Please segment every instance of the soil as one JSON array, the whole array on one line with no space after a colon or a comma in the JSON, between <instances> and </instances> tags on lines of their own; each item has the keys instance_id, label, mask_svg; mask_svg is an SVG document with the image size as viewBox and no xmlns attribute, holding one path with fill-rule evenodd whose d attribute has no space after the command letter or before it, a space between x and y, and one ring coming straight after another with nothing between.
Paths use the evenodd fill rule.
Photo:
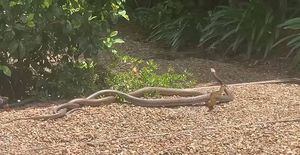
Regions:
<instances>
[{"instance_id":1,"label":"soil","mask_svg":"<svg viewBox=\"0 0 300 155\"><path fill-rule=\"evenodd\" d=\"M0 154L133 154L300 154L300 122L266 123L267 121L300 118L300 85L295 83L282 84L265 84L228 87L234 92L234 101L216 106L214 110L210 111L205 107L152 108L148 108L116 103L99 107L83 107L84 111L77 111L61 119L44 121L26 120L4 123L14 118L47 114L53 107L55 103L43 103L16 108L9 111L0 110ZM212 80L209 74L210 68L214 67L226 83L234 83L277 79L290 76L285 70L286 65L280 61L251 65L247 62L228 60L224 60L217 58L209 59L182 56L166 59L162 56L166 49L153 43L147 42L139 29L131 25L127 27L123 26L119 27L122 36L126 43L118 47L119 50L142 59L153 59L160 64L161 72L165 71L169 66L173 66L177 72L182 72L187 69L198 81L197 87L205 85Z\"/></svg>"}]
</instances>

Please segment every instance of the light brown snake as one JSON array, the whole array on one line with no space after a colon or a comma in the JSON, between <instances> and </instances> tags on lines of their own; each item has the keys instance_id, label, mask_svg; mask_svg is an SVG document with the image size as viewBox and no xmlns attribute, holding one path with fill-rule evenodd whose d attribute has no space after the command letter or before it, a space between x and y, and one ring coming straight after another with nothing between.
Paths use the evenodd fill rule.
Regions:
<instances>
[{"instance_id":1,"label":"light brown snake","mask_svg":"<svg viewBox=\"0 0 300 155\"><path fill-rule=\"evenodd\" d=\"M205 93L195 89L177 89L173 88L151 87L146 87L127 94L120 91L114 90L102 90L95 93L86 98L82 98L74 99L66 103L60 105L54 108L54 114L49 115L29 117L14 119L6 123L12 122L18 120L27 120L31 119L36 120L41 120L54 119L62 117L75 110L84 106L98 106L105 105L113 103L117 101L116 96L120 96L130 103L137 106L150 107L166 107L185 106L206 105L210 100L213 95L210 93ZM232 101L234 98L231 92L227 88L224 84L222 80L218 77L214 69L211 69L212 74L215 79L220 83L226 95L221 95L219 91L217 96L214 96L217 103L221 103L228 102ZM231 86L247 85L252 84L261 84L276 83L296 81L300 81L300 79L294 78L289 79L275 80L266 81L235 84L231 84ZM154 92L164 96L169 96L176 95L181 96L180 98L164 99L148 99L140 98L145 94ZM99 96L109 96L103 98L95 99ZM216 86L209 86L212 87L218 87ZM204 88L209 88L207 87L201 87Z\"/></svg>"}]
</instances>

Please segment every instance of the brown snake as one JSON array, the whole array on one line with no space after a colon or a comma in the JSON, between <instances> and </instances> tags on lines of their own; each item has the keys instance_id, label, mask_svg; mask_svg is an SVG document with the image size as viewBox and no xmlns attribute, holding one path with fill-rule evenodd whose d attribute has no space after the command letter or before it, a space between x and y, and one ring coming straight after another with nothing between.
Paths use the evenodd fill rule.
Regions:
<instances>
[{"instance_id":1,"label":"brown snake","mask_svg":"<svg viewBox=\"0 0 300 155\"><path fill-rule=\"evenodd\" d=\"M186 106L201 105L205 105L211 101L220 103L232 101L234 99L232 94L227 88L224 84L222 80L218 77L214 69L211 69L212 74L215 79L222 85L219 91L210 93L205 93L195 89L176 89L172 88L152 87L146 87L127 94L116 90L102 90L95 93L86 98L82 98L74 99L66 103L60 105L54 108L54 114L41 116L29 117L14 119L6 123L12 122L18 120L27 120L31 119L36 120L41 120L54 119L62 117L73 111L78 109L84 106L97 106L106 105L117 101L116 97L117 95L123 98L127 101L134 105L138 106L149 107L165 107ZM146 99L140 98L146 93L153 93L153 92L157 93L161 95L167 96L178 95L184 98L164 99ZM299 79L284 79L282 80L275 80L259 82L253 83L255 84L280 83L281 82L300 81ZM241 84L232 84L236 86L252 84L252 83L243 83ZM100 99L96 99L97 96L109 96ZM210 109L213 108L214 104L208 106ZM225 95L222 94L224 90ZM207 86L203 88L208 88Z\"/></svg>"}]
</instances>

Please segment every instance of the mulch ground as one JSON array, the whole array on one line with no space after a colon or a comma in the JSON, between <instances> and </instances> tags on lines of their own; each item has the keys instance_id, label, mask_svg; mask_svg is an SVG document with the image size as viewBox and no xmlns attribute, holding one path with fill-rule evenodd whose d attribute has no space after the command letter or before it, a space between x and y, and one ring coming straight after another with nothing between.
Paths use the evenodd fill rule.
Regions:
<instances>
[{"instance_id":1,"label":"mulch ground","mask_svg":"<svg viewBox=\"0 0 300 155\"><path fill-rule=\"evenodd\" d=\"M85 107L83 111L79 111L61 119L45 121L24 120L5 124L5 122L13 118L43 114L51 110L52 107L35 108L31 107L0 113L1 120L0 135L0 154L120 154L230 154L300 154L300 122L295 122L268 124L262 122L300 117L300 92L299 85L295 84L268 84L266 85L238 86L230 87L234 92L236 99L231 102L217 106L213 111L208 112L206 107L153 108L146 108L134 106L118 104L117 103L100 107Z\"/></svg>"},{"instance_id":2,"label":"mulch ground","mask_svg":"<svg viewBox=\"0 0 300 155\"><path fill-rule=\"evenodd\" d=\"M44 121L22 120L9 123L4 123L14 118L47 114L53 108L53 104L42 103L38 105L32 105L7 111L0 111L0 155L5 154L300 154L300 122L289 122L272 124L263 122L285 119L300 118L300 89L299 84L265 84L261 85L233 86L229 87L234 93L235 97L234 101L216 106L215 110L208 112L207 107L148 108L115 103L99 107L83 107L84 111L77 111L61 119ZM209 68L214 67L222 78L228 83L247 82L282 78L287 76L281 71L276 72L271 68L247 67L232 63L227 63L195 58L170 60L155 59L161 65L162 71L170 65L180 72L186 70L191 71L198 80L197 88L212 80L209 74ZM150 51L152 45L124 37L127 43L119 49L131 51L135 46L137 50Z\"/></svg>"}]
</instances>

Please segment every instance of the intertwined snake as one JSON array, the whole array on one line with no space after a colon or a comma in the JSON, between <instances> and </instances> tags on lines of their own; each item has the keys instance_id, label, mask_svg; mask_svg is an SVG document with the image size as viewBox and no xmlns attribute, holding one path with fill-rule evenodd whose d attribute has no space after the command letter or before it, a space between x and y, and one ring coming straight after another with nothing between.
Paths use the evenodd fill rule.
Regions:
<instances>
[{"instance_id":1,"label":"intertwined snake","mask_svg":"<svg viewBox=\"0 0 300 155\"><path fill-rule=\"evenodd\" d=\"M187 106L204 105L208 106L209 110L213 109L213 108L216 103L220 103L232 101L234 98L231 92L227 88L227 86L223 82L217 75L214 69L211 69L211 73L221 86L219 90L214 92L208 93L201 92L197 90L193 89L177 89L173 88L151 87L146 87L127 94L123 92L115 90L102 90L95 93L86 98L82 98L74 99L68 102L55 107L53 111L54 113L50 115L39 116L20 118L14 119L6 123L18 120L27 120L31 119L36 120L41 120L54 119L62 117L84 106L98 106L105 105L113 103L117 101L117 96L121 97L130 103L137 106L150 107L164 107ZM298 78L289 78L291 79L275 80L235 84L231 84L231 86L235 86L253 84L258 84L275 83L296 81L300 81ZM172 98L148 99L140 98L148 93L155 93L164 96L171 96L176 95L181 97L179 98ZM97 98L99 96L107 96L109 97Z\"/></svg>"},{"instance_id":2,"label":"intertwined snake","mask_svg":"<svg viewBox=\"0 0 300 155\"><path fill-rule=\"evenodd\" d=\"M13 119L14 120L8 121L10 122L18 120L27 120L31 119L36 120L41 120L54 119L62 117L75 110L84 106L97 106L106 105L117 101L117 96L121 97L130 103L137 106L150 107L165 107L186 106L205 105L209 102L212 97L211 93L204 93L196 90L190 89L177 89L173 88L151 87L146 87L127 94L123 92L115 90L102 90L95 93L86 98L82 98L74 99L66 103L60 105L54 108L54 114L49 115L29 117ZM221 84L221 88L225 91L225 95L213 96L213 102L217 102L219 103L224 102L228 102L233 100L233 96L231 92L225 86L222 81L216 74L215 70L211 69L213 77ZM170 98L150 99L140 98L148 93L155 93L164 96L171 96L176 95L181 97L178 98ZM108 96L106 97L97 99L98 96Z\"/></svg>"}]
</instances>

